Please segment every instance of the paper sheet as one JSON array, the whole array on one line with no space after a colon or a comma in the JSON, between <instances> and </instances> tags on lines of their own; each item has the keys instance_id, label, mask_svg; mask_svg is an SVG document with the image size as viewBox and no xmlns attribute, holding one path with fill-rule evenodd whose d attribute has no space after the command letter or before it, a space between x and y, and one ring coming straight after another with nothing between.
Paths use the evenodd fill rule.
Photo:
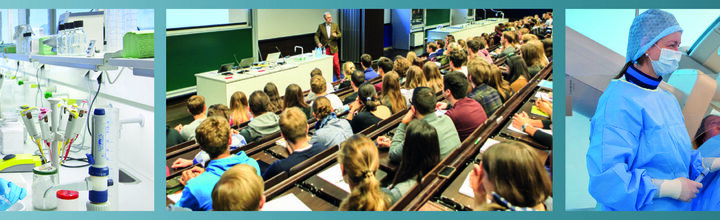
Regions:
<instances>
[{"instance_id":1,"label":"paper sheet","mask_svg":"<svg viewBox=\"0 0 720 220\"><path fill-rule=\"evenodd\" d=\"M335 164L337 165L333 166L326 170L318 174L318 178L319 177L328 182L332 184L349 193L350 193L350 189L348 184L343 180L342 172L340 168L340 164Z\"/></svg>"},{"instance_id":2,"label":"paper sheet","mask_svg":"<svg viewBox=\"0 0 720 220\"><path fill-rule=\"evenodd\" d=\"M542 98L544 100L548 100L548 101L552 102L552 99L548 93L542 92L537 92L534 97L540 99L538 98Z\"/></svg>"},{"instance_id":3,"label":"paper sheet","mask_svg":"<svg viewBox=\"0 0 720 220\"><path fill-rule=\"evenodd\" d=\"M520 133L524 135L529 135L525 132L515 128L512 124L513 123L509 123L508 129L514 132Z\"/></svg>"},{"instance_id":4,"label":"paper sheet","mask_svg":"<svg viewBox=\"0 0 720 220\"><path fill-rule=\"evenodd\" d=\"M544 80L540 80L542 81L538 83L538 86L543 88L551 90L553 89L552 84L552 82L550 81Z\"/></svg>"},{"instance_id":5,"label":"paper sheet","mask_svg":"<svg viewBox=\"0 0 720 220\"><path fill-rule=\"evenodd\" d=\"M537 106L533 105L531 109L531 114L532 114L540 116L546 117L550 118L548 117L550 116L545 113L539 110Z\"/></svg>"},{"instance_id":6,"label":"paper sheet","mask_svg":"<svg viewBox=\"0 0 720 220\"><path fill-rule=\"evenodd\" d=\"M172 201L174 202L172 203L177 203L181 197L182 196L182 192L177 193L168 195L167 194L167 198L171 200Z\"/></svg>"},{"instance_id":7,"label":"paper sheet","mask_svg":"<svg viewBox=\"0 0 720 220\"><path fill-rule=\"evenodd\" d=\"M474 193L472 187L471 189L470 180L470 174L468 174L465 180L459 190L460 193L467 196L474 198Z\"/></svg>"},{"instance_id":8,"label":"paper sheet","mask_svg":"<svg viewBox=\"0 0 720 220\"><path fill-rule=\"evenodd\" d=\"M282 197L274 199L264 204L262 211L313 211L293 194L289 194Z\"/></svg>"},{"instance_id":9,"label":"paper sheet","mask_svg":"<svg viewBox=\"0 0 720 220\"><path fill-rule=\"evenodd\" d=\"M500 142L494 139L487 139L487 140L483 145L480 150L480 153L482 153L488 149L492 146Z\"/></svg>"}]
</instances>

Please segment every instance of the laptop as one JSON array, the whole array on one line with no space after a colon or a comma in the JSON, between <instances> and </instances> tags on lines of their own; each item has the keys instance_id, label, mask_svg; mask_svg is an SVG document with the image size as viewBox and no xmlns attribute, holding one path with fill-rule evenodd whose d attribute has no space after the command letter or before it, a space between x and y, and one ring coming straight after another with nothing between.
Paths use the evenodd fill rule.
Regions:
<instances>
[{"instance_id":1,"label":"laptop","mask_svg":"<svg viewBox=\"0 0 720 220\"><path fill-rule=\"evenodd\" d=\"M239 68L242 69L249 68L253 64L254 58L255 57L250 57L252 58L246 58L241 60L239 64Z\"/></svg>"},{"instance_id":2,"label":"laptop","mask_svg":"<svg viewBox=\"0 0 720 220\"><path fill-rule=\"evenodd\" d=\"M278 61L280 56L280 52L275 52L277 53L271 53L268 55L266 60L265 63L269 65L274 64Z\"/></svg>"},{"instance_id":3,"label":"laptop","mask_svg":"<svg viewBox=\"0 0 720 220\"><path fill-rule=\"evenodd\" d=\"M221 65L219 69L218 68L218 73L221 73L223 75L228 75L232 74L232 70L234 65L234 63L229 63Z\"/></svg>"}]
</instances>

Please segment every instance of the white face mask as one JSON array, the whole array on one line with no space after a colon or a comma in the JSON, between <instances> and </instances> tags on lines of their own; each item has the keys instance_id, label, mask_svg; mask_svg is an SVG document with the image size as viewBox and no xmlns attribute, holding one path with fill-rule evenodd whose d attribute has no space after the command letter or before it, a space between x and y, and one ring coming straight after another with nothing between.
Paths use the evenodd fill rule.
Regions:
<instances>
[{"instance_id":1,"label":"white face mask","mask_svg":"<svg viewBox=\"0 0 720 220\"><path fill-rule=\"evenodd\" d=\"M661 48L661 52L660 56L657 61L651 60L652 67L656 74L664 77L675 71L679 67L679 62L682 56L682 52L668 49L664 48Z\"/></svg>"}]
</instances>

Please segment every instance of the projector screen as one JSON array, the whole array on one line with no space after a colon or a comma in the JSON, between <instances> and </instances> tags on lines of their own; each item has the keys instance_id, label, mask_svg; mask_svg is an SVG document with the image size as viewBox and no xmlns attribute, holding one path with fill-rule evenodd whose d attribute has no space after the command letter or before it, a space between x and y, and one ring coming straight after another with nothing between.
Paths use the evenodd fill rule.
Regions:
<instances>
[{"instance_id":1,"label":"projector screen","mask_svg":"<svg viewBox=\"0 0 720 220\"><path fill-rule=\"evenodd\" d=\"M247 23L248 21L249 9L168 9L166 12L166 29L191 28L212 26L238 24Z\"/></svg>"},{"instance_id":2,"label":"projector screen","mask_svg":"<svg viewBox=\"0 0 720 220\"><path fill-rule=\"evenodd\" d=\"M258 40L264 40L298 35L315 33L319 25L324 21L322 17L324 12L331 12L333 19L333 23L339 23L338 10L336 9L258 9L257 23L253 26L258 29Z\"/></svg>"}]
</instances>

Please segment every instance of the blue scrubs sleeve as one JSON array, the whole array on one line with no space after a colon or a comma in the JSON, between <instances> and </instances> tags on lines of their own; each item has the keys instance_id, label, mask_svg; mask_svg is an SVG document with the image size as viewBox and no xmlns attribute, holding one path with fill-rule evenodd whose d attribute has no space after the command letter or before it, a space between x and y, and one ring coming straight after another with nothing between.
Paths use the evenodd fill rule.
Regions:
<instances>
[{"instance_id":1,"label":"blue scrubs sleeve","mask_svg":"<svg viewBox=\"0 0 720 220\"><path fill-rule=\"evenodd\" d=\"M691 150L691 157L689 174L689 178L690 180L694 180L703 172L704 168L702 164L702 157L701 153L697 150Z\"/></svg>"}]
</instances>

